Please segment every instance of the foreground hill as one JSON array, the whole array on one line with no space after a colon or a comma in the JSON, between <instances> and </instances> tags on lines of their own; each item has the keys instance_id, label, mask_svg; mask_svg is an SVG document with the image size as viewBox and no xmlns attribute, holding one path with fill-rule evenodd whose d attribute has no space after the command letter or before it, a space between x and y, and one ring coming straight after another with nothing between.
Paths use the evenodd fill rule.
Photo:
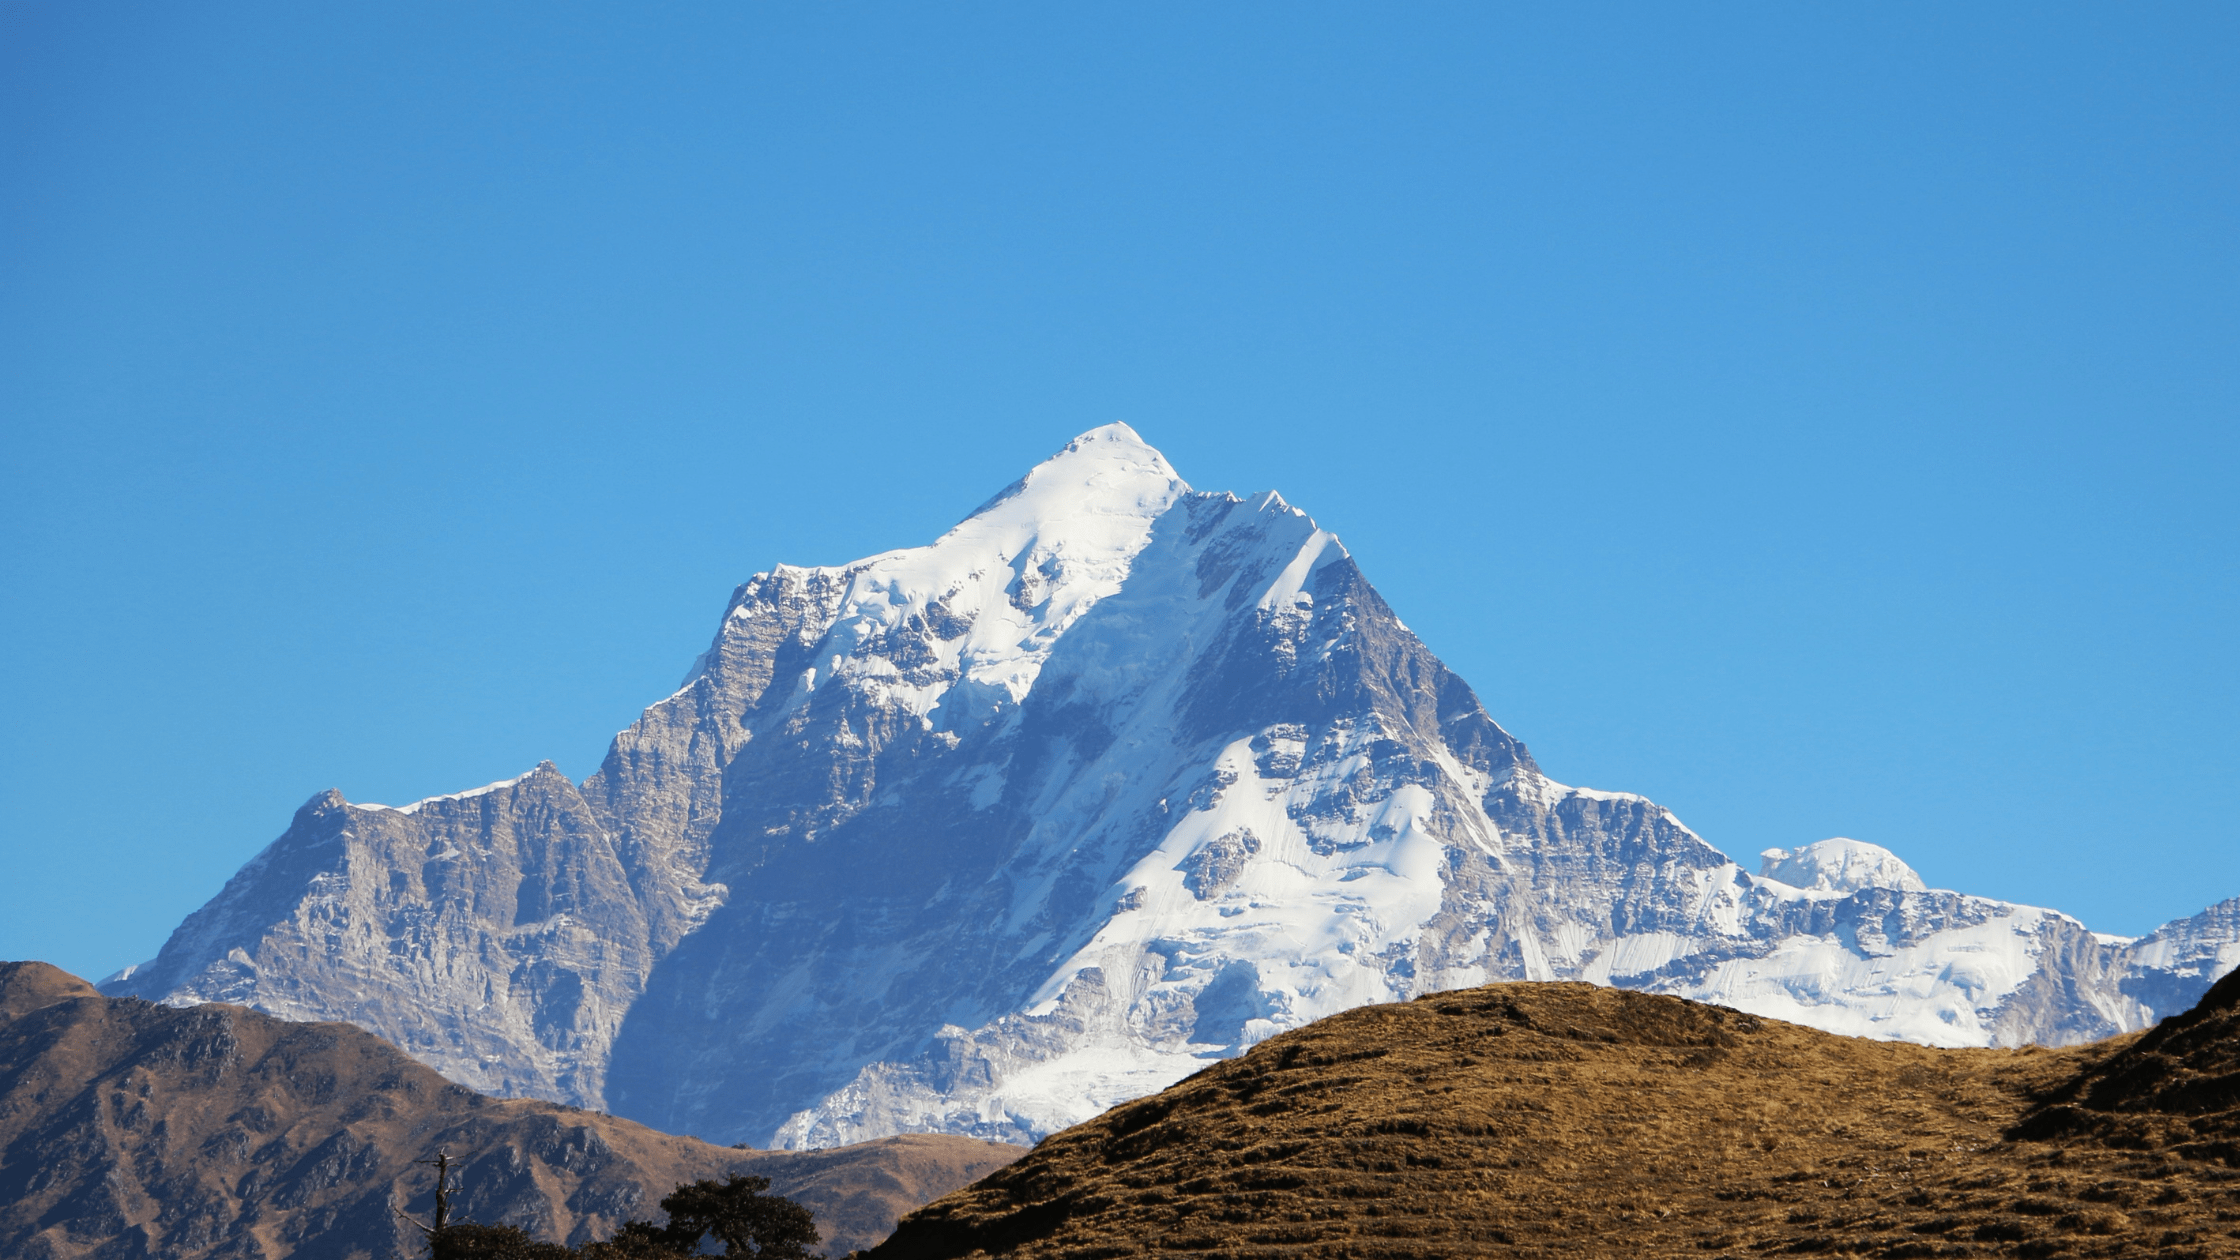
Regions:
<instances>
[{"instance_id":1,"label":"foreground hill","mask_svg":"<svg viewBox=\"0 0 2240 1260\"><path fill-rule=\"evenodd\" d=\"M419 1254L423 1249L391 1205L428 1216L433 1177L412 1162L444 1148L463 1161L457 1204L462 1219L518 1224L554 1241L605 1237L626 1218L655 1216L657 1200L679 1181L749 1170L812 1209L833 1255L877 1241L901 1212L1001 1166L1019 1149L949 1136L916 1135L802 1155L740 1150L656 1132L629 1121L541 1102L494 1100L448 1082L375 1037L345 1023L291 1024L226 1004L179 1009L101 997L86 983L42 963L0 963L0 1255L14 1260L264 1258L334 1260Z\"/></svg>"},{"instance_id":2,"label":"foreground hill","mask_svg":"<svg viewBox=\"0 0 2240 1260\"><path fill-rule=\"evenodd\" d=\"M504 782L391 807L320 793L148 962L103 983L112 996L237 1003L290 1019L355 1022L474 1089L588 1106L727 1141L810 1149L919 1130L1028 1141L1157 1090L1273 1035L1345 1009L1500 980L1580 980L1675 994L1839 1031L1957 1046L2081 1043L2139 1028L2185 1008L2240 959L2240 899L2131 940L2098 936L2059 912L1930 888L1888 850L1839 838L1769 852L1750 870L1644 797L1559 784L1394 612L1334 535L1278 496L1199 492L1126 425L1086 432L932 543L827 567L778 566L739 585L685 683L616 737L599 772L578 784L549 763Z\"/></svg>"},{"instance_id":3,"label":"foreground hill","mask_svg":"<svg viewBox=\"0 0 2240 1260\"><path fill-rule=\"evenodd\" d=\"M1947 1050L1846 1038L1683 1000L1573 984L1503 984L1349 1012L1275 1039L1161 1093L1054 1136L1021 1161L910 1216L874 1256L886 1260L987 1256L1108 1258L1176 1252L1208 1257L1695 1256L1790 1254L1885 1256L2240 1256L2240 975L2223 980L2196 1009L2144 1034L2071 1050Z\"/></svg>"}]
</instances>

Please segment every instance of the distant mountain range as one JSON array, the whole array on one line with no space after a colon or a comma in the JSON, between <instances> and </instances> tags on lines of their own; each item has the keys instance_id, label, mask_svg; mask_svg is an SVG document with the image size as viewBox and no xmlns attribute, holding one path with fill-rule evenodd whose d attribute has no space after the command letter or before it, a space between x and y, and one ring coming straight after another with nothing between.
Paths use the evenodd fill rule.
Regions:
<instances>
[{"instance_id":1,"label":"distant mountain range","mask_svg":"<svg viewBox=\"0 0 2240 1260\"><path fill-rule=\"evenodd\" d=\"M829 568L778 567L741 585L684 684L616 738L600 772L578 785L547 763L516 779L397 807L320 794L149 962L101 985L172 1004L232 1001L290 1019L350 1020L474 1089L599 1107L670 1131L804 1149L920 1131L1028 1141L1160 1088L1272 1035L1344 1009L1504 979L1575 979L1686 996L1844 1033L1954 1046L2076 1043L2142 1027L2186 1007L2240 960L2240 898L2132 941L2097 934L2058 912L1929 888L1888 850L1840 839L1769 852L1751 872L1644 797L1557 784L1387 606L1333 535L1278 497L1196 492L1126 425L1086 432L930 545Z\"/></svg>"}]
</instances>

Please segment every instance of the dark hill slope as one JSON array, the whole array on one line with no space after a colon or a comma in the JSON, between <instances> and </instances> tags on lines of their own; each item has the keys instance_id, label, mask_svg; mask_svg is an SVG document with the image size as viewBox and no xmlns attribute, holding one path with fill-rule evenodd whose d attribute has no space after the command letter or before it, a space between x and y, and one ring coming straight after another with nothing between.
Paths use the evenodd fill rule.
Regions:
<instances>
[{"instance_id":1,"label":"dark hill slope","mask_svg":"<svg viewBox=\"0 0 2240 1260\"><path fill-rule=\"evenodd\" d=\"M2167 1151L2189 1160L2240 1166L2240 971L2221 980L2195 1007L2126 1042L2059 1089L2013 1131L2017 1138L2057 1141L2085 1138L2100 1145L2144 1151Z\"/></svg>"},{"instance_id":2,"label":"dark hill slope","mask_svg":"<svg viewBox=\"0 0 2240 1260\"><path fill-rule=\"evenodd\" d=\"M679 1181L749 1170L813 1209L834 1254L878 1241L900 1213L1016 1158L1018 1148L943 1136L907 1137L806 1154L738 1150L660 1133L628 1121L542 1102L494 1100L448 1082L369 1033L342 1023L288 1023L225 1004L173 1009L133 999L105 999L79 979L40 963L0 963L0 1255L15 1260L399 1257L423 1252L390 1205L428 1215L433 1175L412 1163L442 1147L464 1161L457 1204L462 1218L516 1224L555 1241L604 1237L629 1216L655 1216L657 1200Z\"/></svg>"},{"instance_id":3,"label":"dark hill slope","mask_svg":"<svg viewBox=\"0 0 2240 1260\"><path fill-rule=\"evenodd\" d=\"M981 1256L1106 1258L1171 1253L1211 1257L1691 1256L1810 1254L1877 1256L2240 1256L2240 1180L2231 1146L2234 980L2210 997L2226 1006L2173 1028L2072 1050L1952 1051L1842 1037L1679 999L1575 984L1501 984L1341 1014L1265 1043L1167 1090L1051 1137L1025 1159L908 1217L874 1256L887 1260Z\"/></svg>"}]
</instances>

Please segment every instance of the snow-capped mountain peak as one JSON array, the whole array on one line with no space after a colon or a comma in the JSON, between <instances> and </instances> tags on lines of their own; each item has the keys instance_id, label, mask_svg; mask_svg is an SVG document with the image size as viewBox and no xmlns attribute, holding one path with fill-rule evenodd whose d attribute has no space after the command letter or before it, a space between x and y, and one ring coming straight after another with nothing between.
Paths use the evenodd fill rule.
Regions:
<instances>
[{"instance_id":1,"label":"snow-capped mountain peak","mask_svg":"<svg viewBox=\"0 0 2240 1260\"><path fill-rule=\"evenodd\" d=\"M1761 852L1760 877L1806 890L1846 895L1871 887L1916 892L1926 891L1927 885L1911 867L1885 847L1838 836L1792 849L1770 848Z\"/></svg>"},{"instance_id":2,"label":"snow-capped mountain peak","mask_svg":"<svg viewBox=\"0 0 2240 1260\"><path fill-rule=\"evenodd\" d=\"M1341 1009L1496 979L1579 979L1679 994L1846 1032L1958 1046L2080 1040L2133 1028L2187 1004L2240 957L2240 900L2133 941L2100 938L2055 912L1933 889L1886 848L1842 838L1767 852L1755 878L1651 800L1557 783L1393 613L1334 535L1278 496L1196 492L1129 427L1086 432L932 542L834 567L776 566L741 583L687 683L618 735L599 773L578 786L548 764L520 779L389 809L321 794L148 964L104 987L174 1002L234 1000L294 1018L352 1019L478 1089L557 1098L724 1140L811 1147L918 1130L1030 1139L1156 1089L1267 1036Z\"/></svg>"},{"instance_id":3,"label":"snow-capped mountain peak","mask_svg":"<svg viewBox=\"0 0 2240 1260\"><path fill-rule=\"evenodd\" d=\"M965 533L1006 539L1015 545L1029 535L1050 535L1054 541L1071 536L1094 547L1100 519L1111 525L1114 517L1145 523L1161 514L1188 486L1160 452L1143 441L1129 425L1116 422L1084 432L968 516L943 539ZM1103 544L1125 546L1128 538L1141 538L1137 526L1122 524Z\"/></svg>"},{"instance_id":4,"label":"snow-capped mountain peak","mask_svg":"<svg viewBox=\"0 0 2240 1260\"><path fill-rule=\"evenodd\" d=\"M1082 434L930 545L885 553L850 565L810 569L782 565L772 576L836 591L836 615L823 635L822 662L803 678L805 692L839 679L900 706L934 727L954 729L1021 702L1055 643L1097 601L1119 590L1158 518L1190 490L1165 459L1125 424L1114 423ZM730 615L749 618L762 609L756 601L737 600Z\"/></svg>"}]
</instances>

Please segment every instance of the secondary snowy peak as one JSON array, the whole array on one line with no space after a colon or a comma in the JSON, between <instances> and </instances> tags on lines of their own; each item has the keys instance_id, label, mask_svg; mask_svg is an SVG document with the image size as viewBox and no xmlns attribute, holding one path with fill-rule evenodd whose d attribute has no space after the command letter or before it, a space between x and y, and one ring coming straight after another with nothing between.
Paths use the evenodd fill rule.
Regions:
<instances>
[{"instance_id":1,"label":"secondary snowy peak","mask_svg":"<svg viewBox=\"0 0 2240 1260\"><path fill-rule=\"evenodd\" d=\"M1915 892L1926 891L1926 884L1908 864L1884 847L1839 836L1793 849L1770 848L1761 852L1760 877L1810 891L1846 895L1871 887Z\"/></svg>"}]
</instances>

